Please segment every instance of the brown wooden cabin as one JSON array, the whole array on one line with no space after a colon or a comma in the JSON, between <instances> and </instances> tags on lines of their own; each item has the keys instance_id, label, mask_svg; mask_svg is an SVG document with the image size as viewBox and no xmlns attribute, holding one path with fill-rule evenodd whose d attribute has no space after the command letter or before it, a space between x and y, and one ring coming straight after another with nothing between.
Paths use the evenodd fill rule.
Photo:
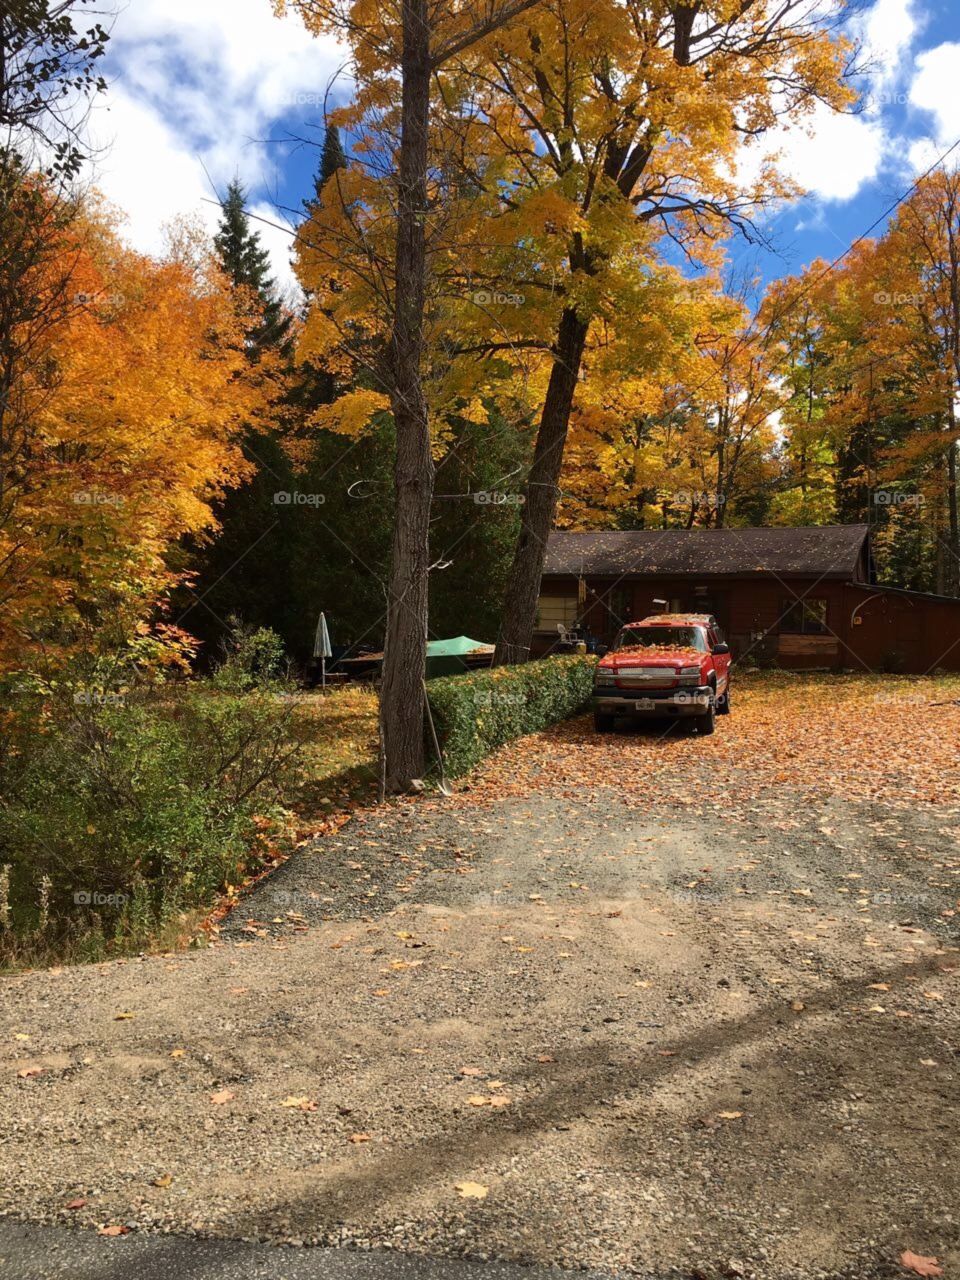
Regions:
<instances>
[{"instance_id":1,"label":"brown wooden cabin","mask_svg":"<svg viewBox=\"0 0 960 1280\"><path fill-rule=\"evenodd\" d=\"M960 671L960 600L877 585L867 525L821 527L567 532L557 531L550 536L543 575L533 656L557 650L561 628L580 627L601 643L610 644L623 622L666 611L715 613L736 657L772 662L789 669L820 668L924 673L938 669Z\"/></svg>"}]
</instances>

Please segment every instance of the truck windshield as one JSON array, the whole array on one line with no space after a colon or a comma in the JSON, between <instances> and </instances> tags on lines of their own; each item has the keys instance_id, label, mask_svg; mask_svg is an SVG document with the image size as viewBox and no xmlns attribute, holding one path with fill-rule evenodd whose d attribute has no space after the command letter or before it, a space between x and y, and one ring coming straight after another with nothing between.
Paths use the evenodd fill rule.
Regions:
<instances>
[{"instance_id":1,"label":"truck windshield","mask_svg":"<svg viewBox=\"0 0 960 1280\"><path fill-rule=\"evenodd\" d=\"M624 628L618 636L614 645L614 650L663 647L673 649L692 648L704 652L708 649L703 629L693 626L651 626L639 628Z\"/></svg>"}]
</instances>

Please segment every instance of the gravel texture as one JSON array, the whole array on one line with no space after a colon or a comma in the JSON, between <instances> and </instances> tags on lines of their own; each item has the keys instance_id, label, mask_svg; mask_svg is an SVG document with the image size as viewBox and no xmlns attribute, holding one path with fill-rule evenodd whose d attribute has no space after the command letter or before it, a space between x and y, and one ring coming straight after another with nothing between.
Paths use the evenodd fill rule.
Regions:
<instances>
[{"instance_id":1,"label":"gravel texture","mask_svg":"<svg viewBox=\"0 0 960 1280\"><path fill-rule=\"evenodd\" d=\"M451 800L426 799L363 814L287 863L232 914L215 945L201 951L6 978L0 1036L0 1213L34 1222L106 1227L148 1232L380 1250L710 1280L722 1277L896 1277L901 1250L938 1257L947 1277L960 1274L960 1172L955 1150L960 1066L956 776L936 803L843 793L816 759L787 782L724 774L723 732L750 737L749 704L743 721L721 723L714 739L588 738L584 722L535 739L540 785L502 798L532 748L520 744ZM570 785L568 762L578 743L604 762L590 791ZM617 780L634 755L670 779L670 788Z\"/></svg>"},{"instance_id":2,"label":"gravel texture","mask_svg":"<svg viewBox=\"0 0 960 1280\"><path fill-rule=\"evenodd\" d=\"M499 1263L481 1263L445 1258L430 1259L417 1254L377 1251L362 1252L339 1249L294 1250L230 1240L200 1241L193 1237L140 1233L113 1240L77 1230L0 1221L0 1272L6 1280L125 1280L134 1275L140 1280L290 1280L562 1280L563 1273L553 1269L534 1269Z\"/></svg>"}]
</instances>

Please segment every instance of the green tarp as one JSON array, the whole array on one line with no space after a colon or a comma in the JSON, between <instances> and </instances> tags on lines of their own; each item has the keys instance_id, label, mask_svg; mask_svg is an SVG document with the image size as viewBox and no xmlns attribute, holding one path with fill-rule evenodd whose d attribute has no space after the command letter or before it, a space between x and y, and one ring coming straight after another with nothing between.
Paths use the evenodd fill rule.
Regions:
<instances>
[{"instance_id":1,"label":"green tarp","mask_svg":"<svg viewBox=\"0 0 960 1280\"><path fill-rule=\"evenodd\" d=\"M453 674L470 669L466 658L480 658L493 652L493 646L464 636L428 642L426 668L428 677Z\"/></svg>"}]
</instances>

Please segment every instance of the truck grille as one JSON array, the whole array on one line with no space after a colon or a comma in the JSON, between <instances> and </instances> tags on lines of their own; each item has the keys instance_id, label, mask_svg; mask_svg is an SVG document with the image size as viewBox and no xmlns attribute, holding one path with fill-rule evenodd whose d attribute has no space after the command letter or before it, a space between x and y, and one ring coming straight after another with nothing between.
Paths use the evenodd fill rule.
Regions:
<instances>
[{"instance_id":1,"label":"truck grille","mask_svg":"<svg viewBox=\"0 0 960 1280\"><path fill-rule=\"evenodd\" d=\"M675 670L671 668L651 668L621 668L617 673L617 682L621 687L630 688L642 688L667 687L677 682L677 676Z\"/></svg>"}]
</instances>

